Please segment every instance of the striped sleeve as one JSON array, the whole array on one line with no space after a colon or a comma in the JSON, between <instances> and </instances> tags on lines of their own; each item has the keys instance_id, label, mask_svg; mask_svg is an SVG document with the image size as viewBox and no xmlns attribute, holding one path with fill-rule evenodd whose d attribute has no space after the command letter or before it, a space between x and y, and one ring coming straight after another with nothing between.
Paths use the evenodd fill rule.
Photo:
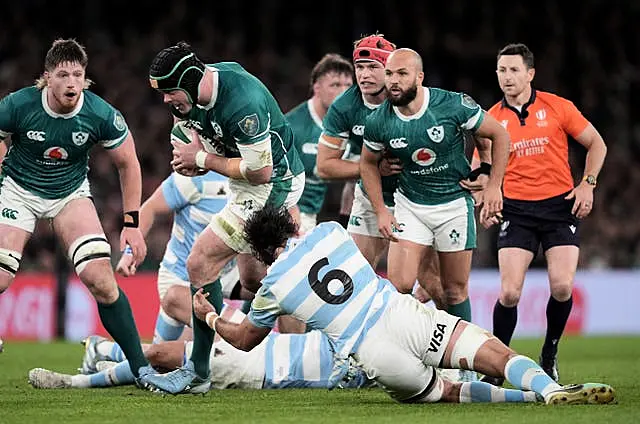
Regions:
<instances>
[{"instance_id":1,"label":"striped sleeve","mask_svg":"<svg viewBox=\"0 0 640 424\"><path fill-rule=\"evenodd\" d=\"M163 194L168 206L173 210L178 210L189 204L197 203L201 196L194 179L174 173L172 173L168 178L164 180L161 186Z\"/></svg>"},{"instance_id":2,"label":"striped sleeve","mask_svg":"<svg viewBox=\"0 0 640 424\"><path fill-rule=\"evenodd\" d=\"M251 323L257 327L266 328L273 328L275 325L277 317L283 313L275 297L267 287L263 284L256 294L254 300L252 301L251 308L247 317Z\"/></svg>"}]
</instances>

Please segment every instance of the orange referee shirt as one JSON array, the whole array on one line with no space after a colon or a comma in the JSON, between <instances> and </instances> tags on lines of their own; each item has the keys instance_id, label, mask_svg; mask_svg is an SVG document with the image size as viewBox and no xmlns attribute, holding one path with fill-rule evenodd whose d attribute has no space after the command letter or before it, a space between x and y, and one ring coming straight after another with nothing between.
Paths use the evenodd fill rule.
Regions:
<instances>
[{"instance_id":1,"label":"orange referee shirt","mask_svg":"<svg viewBox=\"0 0 640 424\"><path fill-rule=\"evenodd\" d=\"M590 123L571 101L550 93L533 90L530 100L522 106L521 112L507 104L504 98L487 112L502 124L510 135L511 140L510 153L503 184L504 197L519 200L541 200L560 195L575 188L568 160L568 135L574 138L581 134Z\"/></svg>"}]
</instances>

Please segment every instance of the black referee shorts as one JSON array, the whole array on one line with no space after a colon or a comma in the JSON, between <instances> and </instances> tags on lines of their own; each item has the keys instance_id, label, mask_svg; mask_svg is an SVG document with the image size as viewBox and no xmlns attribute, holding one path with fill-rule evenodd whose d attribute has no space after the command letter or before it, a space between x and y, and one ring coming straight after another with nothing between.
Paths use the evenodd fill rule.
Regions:
<instances>
[{"instance_id":1,"label":"black referee shorts","mask_svg":"<svg viewBox=\"0 0 640 424\"><path fill-rule=\"evenodd\" d=\"M503 219L499 232L497 245L498 249L512 247L528 250L536 254L541 244L543 252L554 246L572 245L579 246L579 221L571 212L575 199L565 200L567 193L547 199L532 201L518 200L505 198L502 211Z\"/></svg>"}]
</instances>

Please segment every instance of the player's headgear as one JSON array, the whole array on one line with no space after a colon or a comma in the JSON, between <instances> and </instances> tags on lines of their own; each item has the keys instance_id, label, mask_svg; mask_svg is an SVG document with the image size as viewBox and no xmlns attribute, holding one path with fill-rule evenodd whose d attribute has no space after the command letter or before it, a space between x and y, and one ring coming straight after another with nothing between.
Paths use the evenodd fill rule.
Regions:
<instances>
[{"instance_id":1,"label":"player's headgear","mask_svg":"<svg viewBox=\"0 0 640 424\"><path fill-rule=\"evenodd\" d=\"M203 62L198 58L192 50L189 44L184 42L180 42L175 45L164 49L156 55L151 64L149 72L150 83L152 87L164 92L179 90L184 91L192 105L197 101L200 82L204 74L205 66Z\"/></svg>"},{"instance_id":2,"label":"player's headgear","mask_svg":"<svg viewBox=\"0 0 640 424\"><path fill-rule=\"evenodd\" d=\"M362 38L354 43L353 60L354 63L365 61L376 61L384 66L390 53L396 49L396 45L385 39L383 34L375 34Z\"/></svg>"}]
</instances>

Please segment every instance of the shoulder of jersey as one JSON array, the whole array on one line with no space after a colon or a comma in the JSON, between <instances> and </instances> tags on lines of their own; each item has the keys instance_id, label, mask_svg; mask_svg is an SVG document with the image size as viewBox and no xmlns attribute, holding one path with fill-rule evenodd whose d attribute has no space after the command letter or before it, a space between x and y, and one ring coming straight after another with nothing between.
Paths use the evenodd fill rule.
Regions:
<instances>
[{"instance_id":1,"label":"shoulder of jersey","mask_svg":"<svg viewBox=\"0 0 640 424\"><path fill-rule=\"evenodd\" d=\"M42 92L35 86L28 86L30 87L25 87L10 93L12 101L15 106L19 106L33 102L40 102L41 100Z\"/></svg>"},{"instance_id":2,"label":"shoulder of jersey","mask_svg":"<svg viewBox=\"0 0 640 424\"><path fill-rule=\"evenodd\" d=\"M89 90L86 89L83 91L84 95L84 101L86 105L92 108L97 112L99 112L113 108L114 107L104 99L98 95Z\"/></svg>"},{"instance_id":3,"label":"shoulder of jersey","mask_svg":"<svg viewBox=\"0 0 640 424\"><path fill-rule=\"evenodd\" d=\"M289 117L296 116L303 113L308 110L308 108L307 104L308 100L306 100L301 103L297 105L285 114L286 117Z\"/></svg>"},{"instance_id":4,"label":"shoulder of jersey","mask_svg":"<svg viewBox=\"0 0 640 424\"><path fill-rule=\"evenodd\" d=\"M429 104L437 104L454 99L458 99L461 97L462 93L447 90L433 87L429 87Z\"/></svg>"},{"instance_id":5,"label":"shoulder of jersey","mask_svg":"<svg viewBox=\"0 0 640 424\"><path fill-rule=\"evenodd\" d=\"M342 225L337 222L333 221L326 221L328 222L323 222L317 225L317 229L325 232L328 233L337 229L338 230L342 232L346 233L346 231Z\"/></svg>"},{"instance_id":6,"label":"shoulder of jersey","mask_svg":"<svg viewBox=\"0 0 640 424\"><path fill-rule=\"evenodd\" d=\"M552 93L536 90L536 99L553 107L554 106L564 104L570 101L558 95Z\"/></svg>"},{"instance_id":7,"label":"shoulder of jersey","mask_svg":"<svg viewBox=\"0 0 640 424\"><path fill-rule=\"evenodd\" d=\"M360 104L363 102L361 92L357 84L354 84L338 96L333 102L331 106L340 110L345 109L349 109L355 104Z\"/></svg>"}]
</instances>

